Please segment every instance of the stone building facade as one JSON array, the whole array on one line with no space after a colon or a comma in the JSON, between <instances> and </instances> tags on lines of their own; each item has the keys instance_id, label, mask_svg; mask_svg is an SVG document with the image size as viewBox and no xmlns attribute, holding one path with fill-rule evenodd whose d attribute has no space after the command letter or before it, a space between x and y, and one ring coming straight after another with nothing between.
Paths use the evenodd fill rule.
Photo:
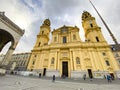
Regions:
<instances>
[{"instance_id":1,"label":"stone building facade","mask_svg":"<svg viewBox=\"0 0 120 90\"><path fill-rule=\"evenodd\" d=\"M31 53L27 52L28 53L21 53L13 54L11 60L9 62L8 66L11 67L10 70L19 71L26 71L29 60Z\"/></svg>"},{"instance_id":2,"label":"stone building facade","mask_svg":"<svg viewBox=\"0 0 120 90\"><path fill-rule=\"evenodd\" d=\"M21 37L21 35L22 37L25 31L23 30L12 21L5 15L5 12L0 12L0 53L4 47L7 43L11 42L11 44L5 56L4 55L4 59L1 64L0 67L5 68L5 66L7 70L7 64L8 66L9 60L10 60L13 53Z\"/></svg>"},{"instance_id":3,"label":"stone building facade","mask_svg":"<svg viewBox=\"0 0 120 90\"><path fill-rule=\"evenodd\" d=\"M118 64L120 70L120 45L118 46L114 44L112 44L111 47L111 49L116 60Z\"/></svg>"},{"instance_id":4,"label":"stone building facade","mask_svg":"<svg viewBox=\"0 0 120 90\"><path fill-rule=\"evenodd\" d=\"M97 24L95 19L89 12L85 11L84 11L82 15L82 24L85 34L85 42L84 42L80 39L79 32L80 29L76 26L72 27L73 26L65 26L65 25L57 29L54 29L52 32L52 40L49 45L48 43L50 39L50 37L49 36L51 31L50 27L50 23L51 24L49 19L46 19L40 27L40 32L38 33L36 42L31 54L30 60L28 65L27 70L39 73L41 73L41 75L50 77L54 75L57 77L66 76L64 77L78 78L82 78L85 73L87 76L88 77L100 78L104 78L105 75L110 74L114 77L118 77L120 73L119 68L111 50L110 45L108 45L101 31L101 29Z\"/></svg>"}]
</instances>

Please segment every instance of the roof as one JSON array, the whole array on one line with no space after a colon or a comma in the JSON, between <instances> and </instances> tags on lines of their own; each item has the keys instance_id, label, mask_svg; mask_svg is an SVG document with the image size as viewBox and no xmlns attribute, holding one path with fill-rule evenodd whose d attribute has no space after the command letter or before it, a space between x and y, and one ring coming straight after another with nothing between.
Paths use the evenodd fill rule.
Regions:
<instances>
[{"instance_id":1,"label":"roof","mask_svg":"<svg viewBox=\"0 0 120 90\"><path fill-rule=\"evenodd\" d=\"M60 31L64 29L69 29L67 28L72 29L76 29L74 28L80 29L76 26L72 27L74 26L69 26L63 25L63 26L53 30L52 32Z\"/></svg>"}]
</instances>

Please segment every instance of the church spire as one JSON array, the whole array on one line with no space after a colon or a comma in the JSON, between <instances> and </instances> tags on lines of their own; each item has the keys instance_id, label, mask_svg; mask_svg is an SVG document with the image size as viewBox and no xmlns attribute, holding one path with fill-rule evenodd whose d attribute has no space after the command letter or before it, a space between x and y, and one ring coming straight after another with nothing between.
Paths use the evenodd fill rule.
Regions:
<instances>
[{"instance_id":1,"label":"church spire","mask_svg":"<svg viewBox=\"0 0 120 90\"><path fill-rule=\"evenodd\" d=\"M95 18L89 13L90 12L84 11L82 15L82 25L84 29L85 33L86 40L90 42L106 42L101 32L101 28L97 25Z\"/></svg>"},{"instance_id":2,"label":"church spire","mask_svg":"<svg viewBox=\"0 0 120 90\"><path fill-rule=\"evenodd\" d=\"M45 19L43 23L43 26L50 26L51 24L49 19Z\"/></svg>"},{"instance_id":3,"label":"church spire","mask_svg":"<svg viewBox=\"0 0 120 90\"><path fill-rule=\"evenodd\" d=\"M115 44L119 47L119 45L116 39L110 30L108 26L105 21L104 21L102 17L99 13L97 9L95 7L91 1L92 0L89 0L89 1L95 10L102 21L109 33L113 40Z\"/></svg>"},{"instance_id":4,"label":"church spire","mask_svg":"<svg viewBox=\"0 0 120 90\"><path fill-rule=\"evenodd\" d=\"M43 23L40 27L40 31L38 35L37 36L37 40L35 46L36 47L45 46L43 45L48 45L50 32L51 30L50 31L50 26L51 24L49 19L45 19L43 22Z\"/></svg>"}]
</instances>

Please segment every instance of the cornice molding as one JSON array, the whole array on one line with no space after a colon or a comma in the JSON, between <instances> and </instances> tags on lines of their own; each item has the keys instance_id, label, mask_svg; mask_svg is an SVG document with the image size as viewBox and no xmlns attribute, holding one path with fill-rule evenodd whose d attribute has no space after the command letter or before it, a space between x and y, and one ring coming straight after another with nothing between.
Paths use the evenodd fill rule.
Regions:
<instances>
[{"instance_id":1,"label":"cornice molding","mask_svg":"<svg viewBox=\"0 0 120 90\"><path fill-rule=\"evenodd\" d=\"M4 12L0 12L0 21L5 24L9 27L13 29L14 31L18 33L22 36L23 35L25 31L23 30L13 22L6 16L5 16Z\"/></svg>"}]
</instances>

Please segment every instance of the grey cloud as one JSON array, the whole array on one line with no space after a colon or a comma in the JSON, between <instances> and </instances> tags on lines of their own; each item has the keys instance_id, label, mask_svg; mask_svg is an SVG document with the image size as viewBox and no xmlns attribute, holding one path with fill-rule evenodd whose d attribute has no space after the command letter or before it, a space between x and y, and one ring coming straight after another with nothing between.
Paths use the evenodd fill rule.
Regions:
<instances>
[{"instance_id":1,"label":"grey cloud","mask_svg":"<svg viewBox=\"0 0 120 90\"><path fill-rule=\"evenodd\" d=\"M23 50L24 51L26 50L27 51L32 49L36 41L36 36L39 32L39 28L42 24L44 20L44 19L49 18L51 21L51 29L58 28L64 25L71 25L73 26L77 24L77 25L82 33L79 34L83 36L79 36L82 37L84 37L83 30L81 22L81 16L83 11L86 10L88 11L95 17L98 24L102 29L102 32L106 39L109 43L113 43L111 38L108 32L98 16L93 8L89 2L89 0L27 0L1 0L0 6L1 6L0 10L3 11L5 11L10 19L12 19L15 23L14 17L19 18L18 14L19 15L21 15L23 17L23 23L26 23L27 21L27 26L25 29L25 34L20 41L18 46L16 50L16 52L19 51L23 52L22 51L20 48L25 47ZM119 18L120 12L120 7L119 9L120 4L120 0L91 0L94 4L112 31L116 38L120 41L118 34L119 32L120 34L120 16ZM23 4L23 2L21 1L26 1L24 2L28 5ZM26 22L24 22L25 21L26 19ZM29 8L30 7L32 8Z\"/></svg>"},{"instance_id":2,"label":"grey cloud","mask_svg":"<svg viewBox=\"0 0 120 90\"><path fill-rule=\"evenodd\" d=\"M74 24L75 26L75 24L74 21L75 23L74 17L76 18L78 15L76 14L79 14L79 16L78 18L82 18L80 17L81 11L82 13L84 9L85 11L85 7L86 3L89 3L85 1L75 0L51 0L47 1L45 0L43 1L44 5L43 7L46 17L49 17L50 18L53 25L53 28L58 28L58 26L60 27L62 25L67 24L65 25L69 24L67 25L71 24L69 25ZM71 18L67 18L70 20L68 21L66 17L65 19L65 15L67 15Z\"/></svg>"}]
</instances>

